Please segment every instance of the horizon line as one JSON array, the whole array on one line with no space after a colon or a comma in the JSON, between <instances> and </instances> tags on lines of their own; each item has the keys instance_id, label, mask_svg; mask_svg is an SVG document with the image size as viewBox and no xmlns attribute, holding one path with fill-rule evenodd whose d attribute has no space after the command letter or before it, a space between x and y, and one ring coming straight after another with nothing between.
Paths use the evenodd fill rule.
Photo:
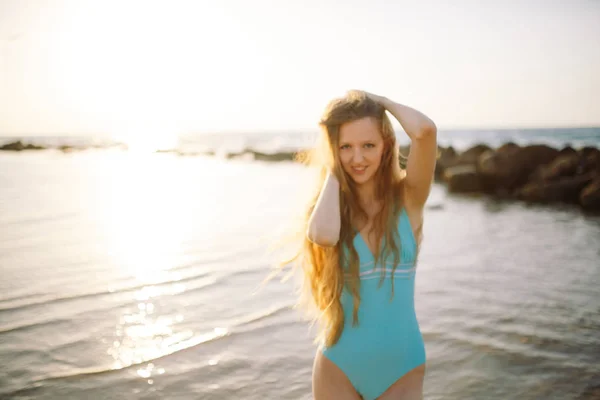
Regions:
<instances>
[{"instance_id":1,"label":"horizon line","mask_svg":"<svg viewBox=\"0 0 600 400\"><path fill-rule=\"evenodd\" d=\"M497 131L534 130L574 129L600 129L600 125L556 125L554 126L519 126L509 127L487 126L468 126L438 127L438 132L473 131L488 131L492 130ZM196 135L235 134L276 134L274 133L286 134L317 133L320 128L304 129L285 128L279 129L268 128L270 129L231 129L204 131L186 132L177 133L177 136ZM103 136L111 137L116 135L104 132L82 133L51 132L53 133L0 133L0 137L6 138L15 137L44 137L42 136L55 137L69 136L76 137ZM395 129L402 129L401 126L394 126Z\"/></svg>"}]
</instances>

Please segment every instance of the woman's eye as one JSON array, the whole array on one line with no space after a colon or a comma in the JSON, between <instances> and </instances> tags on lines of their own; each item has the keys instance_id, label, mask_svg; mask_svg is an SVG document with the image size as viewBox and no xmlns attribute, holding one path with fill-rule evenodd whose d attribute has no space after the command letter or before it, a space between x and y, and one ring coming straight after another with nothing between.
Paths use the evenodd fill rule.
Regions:
<instances>
[{"instance_id":1,"label":"woman's eye","mask_svg":"<svg viewBox=\"0 0 600 400\"><path fill-rule=\"evenodd\" d=\"M369 148L373 148L374 146L375 145L371 143L367 143L366 145L365 143L365 147Z\"/></svg>"},{"instance_id":2,"label":"woman's eye","mask_svg":"<svg viewBox=\"0 0 600 400\"><path fill-rule=\"evenodd\" d=\"M349 147L349 145L342 145L341 148L343 150L350 148Z\"/></svg>"}]
</instances>

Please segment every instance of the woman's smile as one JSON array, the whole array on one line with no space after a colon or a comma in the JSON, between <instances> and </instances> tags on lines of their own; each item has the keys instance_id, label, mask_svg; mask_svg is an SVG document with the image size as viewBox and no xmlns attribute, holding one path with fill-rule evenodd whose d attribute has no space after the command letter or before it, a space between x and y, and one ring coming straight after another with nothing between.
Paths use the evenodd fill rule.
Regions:
<instances>
[{"instance_id":1,"label":"woman's smile","mask_svg":"<svg viewBox=\"0 0 600 400\"><path fill-rule=\"evenodd\" d=\"M360 175L364 174L367 168L368 167L351 167L352 170L354 174L359 175Z\"/></svg>"}]
</instances>

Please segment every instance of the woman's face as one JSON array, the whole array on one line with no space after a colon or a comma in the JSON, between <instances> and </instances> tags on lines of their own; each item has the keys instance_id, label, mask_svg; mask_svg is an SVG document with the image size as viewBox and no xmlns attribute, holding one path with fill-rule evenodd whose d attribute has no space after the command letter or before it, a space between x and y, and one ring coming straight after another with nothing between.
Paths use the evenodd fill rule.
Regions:
<instances>
[{"instance_id":1,"label":"woman's face","mask_svg":"<svg viewBox=\"0 0 600 400\"><path fill-rule=\"evenodd\" d=\"M380 164L384 148L384 143L377 123L375 119L366 117L361 119L343 124L340 128L339 155L341 164L345 172L358 184L363 184L373 179Z\"/></svg>"}]
</instances>

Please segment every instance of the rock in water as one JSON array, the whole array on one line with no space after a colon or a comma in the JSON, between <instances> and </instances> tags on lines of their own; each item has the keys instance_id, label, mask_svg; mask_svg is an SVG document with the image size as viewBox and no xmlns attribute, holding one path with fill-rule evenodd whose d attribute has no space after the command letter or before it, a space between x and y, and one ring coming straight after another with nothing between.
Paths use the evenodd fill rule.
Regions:
<instances>
[{"instance_id":1,"label":"rock in water","mask_svg":"<svg viewBox=\"0 0 600 400\"><path fill-rule=\"evenodd\" d=\"M442 179L443 177L444 171L454 165L457 157L457 154L454 148L451 146L447 148L439 147L438 150L438 156L436 161L435 172L435 179Z\"/></svg>"},{"instance_id":2,"label":"rock in water","mask_svg":"<svg viewBox=\"0 0 600 400\"><path fill-rule=\"evenodd\" d=\"M0 150L9 151L13 151L34 150L42 150L46 148L44 147L31 144L24 145L19 139L18 141L5 144L5 145L0 146Z\"/></svg>"},{"instance_id":3,"label":"rock in water","mask_svg":"<svg viewBox=\"0 0 600 400\"><path fill-rule=\"evenodd\" d=\"M587 174L578 176L560 178L559 180L548 182L531 182L525 185L517 191L517 197L522 200L529 202L547 203L558 202L562 202L577 203L579 199L581 190L591 182L593 178L593 174Z\"/></svg>"},{"instance_id":4,"label":"rock in water","mask_svg":"<svg viewBox=\"0 0 600 400\"><path fill-rule=\"evenodd\" d=\"M490 150L489 146L482 144L477 144L459 155L452 146L445 148L439 147L438 152L438 156L436 161L435 176L436 179L444 179L444 171L453 167L467 165L476 165L479 156L484 152Z\"/></svg>"},{"instance_id":5,"label":"rock in water","mask_svg":"<svg viewBox=\"0 0 600 400\"><path fill-rule=\"evenodd\" d=\"M569 153L557 156L551 163L545 165L541 165L535 172L531 179L537 181L553 181L563 177L566 177L575 175L581 162L581 156L576 152L569 152Z\"/></svg>"},{"instance_id":6,"label":"rock in water","mask_svg":"<svg viewBox=\"0 0 600 400\"><path fill-rule=\"evenodd\" d=\"M594 180L581 191L579 198L579 202L581 206L585 209L592 210L600 210L600 176L597 176Z\"/></svg>"},{"instance_id":7,"label":"rock in water","mask_svg":"<svg viewBox=\"0 0 600 400\"><path fill-rule=\"evenodd\" d=\"M596 175L600 177L600 150L596 148L590 147L585 147L580 150L581 158L580 163L576 172L580 174L591 171L595 171Z\"/></svg>"},{"instance_id":8,"label":"rock in water","mask_svg":"<svg viewBox=\"0 0 600 400\"><path fill-rule=\"evenodd\" d=\"M451 192L457 193L480 192L482 189L481 180L474 165L463 165L461 166L457 166L446 169L444 173L444 179L448 185L448 190Z\"/></svg>"},{"instance_id":9,"label":"rock in water","mask_svg":"<svg viewBox=\"0 0 600 400\"><path fill-rule=\"evenodd\" d=\"M531 174L538 166L552 162L560 151L545 145L532 145L521 148L513 144L508 144L500 147L497 151L492 153L488 152L483 153L480 157L477 164L478 170L481 175L485 188L489 191L506 190L511 191L524 184L529 180Z\"/></svg>"},{"instance_id":10,"label":"rock in water","mask_svg":"<svg viewBox=\"0 0 600 400\"><path fill-rule=\"evenodd\" d=\"M479 144L470 148L464 152L459 155L456 160L454 165L473 165L477 164L480 155L488 151L493 150L488 146L483 144Z\"/></svg>"}]
</instances>

